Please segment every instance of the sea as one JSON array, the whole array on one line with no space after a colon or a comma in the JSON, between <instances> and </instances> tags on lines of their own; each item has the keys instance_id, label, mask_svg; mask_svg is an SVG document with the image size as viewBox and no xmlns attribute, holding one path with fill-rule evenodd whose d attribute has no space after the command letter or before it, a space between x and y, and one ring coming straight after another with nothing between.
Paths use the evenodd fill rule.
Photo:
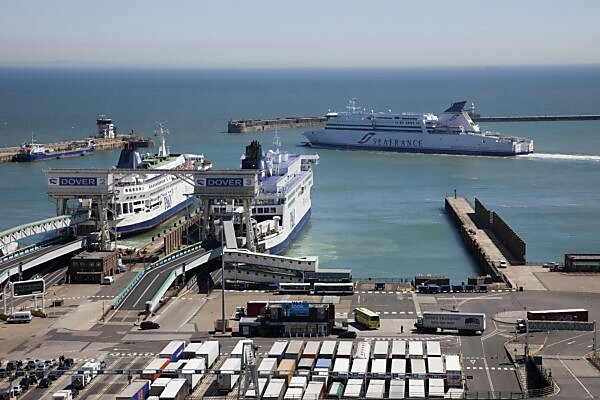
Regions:
<instances>
[{"instance_id":1,"label":"sea","mask_svg":"<svg viewBox=\"0 0 600 400\"><path fill-rule=\"evenodd\" d=\"M167 140L172 152L203 153L218 168L238 168L244 148L251 140L259 140L268 149L274 141L274 132L226 134L228 119L241 119L323 115L329 111L343 111L349 99L355 98L366 110L404 112L441 112L454 101L468 100L482 116L600 114L600 66L549 66L545 67L506 67L379 69L241 70L64 69L0 69L0 146L15 146L34 138L41 143L82 138L96 133L96 114L105 114L113 119L119 132L153 136L158 122L166 122L170 132ZM287 254L293 256L317 255L323 268L352 268L354 278L412 279L416 274L441 274L460 282L479 273L444 210L444 197L456 194L474 202L475 197L500 215L527 244L527 260L532 263L561 262L565 253L600 252L600 121L484 123L481 128L535 139L535 155L508 157L402 154L311 149L303 146L302 129L279 130L282 148L290 152L320 154L320 163L314 169L312 216L309 225ZM27 163L0 163L0 230L56 215L55 202L46 195L46 168L107 168L116 165L117 150L100 152L88 157ZM121 242L121 246L139 247L152 233Z\"/></svg>"}]
</instances>

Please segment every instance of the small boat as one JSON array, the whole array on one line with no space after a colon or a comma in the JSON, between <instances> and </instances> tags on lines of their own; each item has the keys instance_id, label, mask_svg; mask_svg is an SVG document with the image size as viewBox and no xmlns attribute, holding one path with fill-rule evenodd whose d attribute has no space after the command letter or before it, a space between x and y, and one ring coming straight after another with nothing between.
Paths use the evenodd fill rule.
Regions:
<instances>
[{"instance_id":1,"label":"small boat","mask_svg":"<svg viewBox=\"0 0 600 400\"><path fill-rule=\"evenodd\" d=\"M57 149L52 148L40 143L36 143L33 136L31 142L22 145L19 150L19 153L14 156L13 161L20 162L26 162L51 159L57 159L69 157L82 156L95 151L95 142L91 139L73 141L63 148Z\"/></svg>"}]
</instances>

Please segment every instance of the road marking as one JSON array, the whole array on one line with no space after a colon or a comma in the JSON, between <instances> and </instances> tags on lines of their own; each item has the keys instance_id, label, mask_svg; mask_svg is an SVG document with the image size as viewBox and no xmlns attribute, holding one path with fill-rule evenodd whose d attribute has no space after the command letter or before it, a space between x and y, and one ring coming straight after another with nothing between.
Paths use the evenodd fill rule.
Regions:
<instances>
[{"instance_id":1,"label":"road marking","mask_svg":"<svg viewBox=\"0 0 600 400\"><path fill-rule=\"evenodd\" d=\"M566 343L568 344L566 345L570 345L577 342L574 340Z\"/></svg>"},{"instance_id":2,"label":"road marking","mask_svg":"<svg viewBox=\"0 0 600 400\"><path fill-rule=\"evenodd\" d=\"M589 396L590 398L594 398L594 396L590 392L577 377L572 371L564 362L559 356L558 358L561 363L565 368L571 375L581 386L586 392Z\"/></svg>"}]
</instances>

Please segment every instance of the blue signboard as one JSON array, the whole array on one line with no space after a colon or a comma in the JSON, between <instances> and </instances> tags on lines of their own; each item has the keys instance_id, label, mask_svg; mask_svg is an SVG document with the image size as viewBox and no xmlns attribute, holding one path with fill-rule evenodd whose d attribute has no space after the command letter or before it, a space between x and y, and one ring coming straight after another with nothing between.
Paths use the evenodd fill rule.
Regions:
<instances>
[{"instance_id":1,"label":"blue signboard","mask_svg":"<svg viewBox=\"0 0 600 400\"><path fill-rule=\"evenodd\" d=\"M309 304L302 302L290 302L282 304L282 307L284 311L284 315L291 317L309 317Z\"/></svg>"}]
</instances>

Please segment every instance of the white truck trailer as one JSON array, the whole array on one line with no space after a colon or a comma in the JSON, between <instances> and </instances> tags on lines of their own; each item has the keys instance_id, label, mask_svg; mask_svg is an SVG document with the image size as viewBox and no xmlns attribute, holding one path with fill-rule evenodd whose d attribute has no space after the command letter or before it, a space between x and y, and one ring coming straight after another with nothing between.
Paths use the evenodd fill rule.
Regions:
<instances>
[{"instance_id":1,"label":"white truck trailer","mask_svg":"<svg viewBox=\"0 0 600 400\"><path fill-rule=\"evenodd\" d=\"M417 331L435 333L438 329L443 330L454 330L464 334L480 334L484 332L486 328L486 315L482 313L447 312L431 312L425 311L417 320L415 327Z\"/></svg>"}]
</instances>

